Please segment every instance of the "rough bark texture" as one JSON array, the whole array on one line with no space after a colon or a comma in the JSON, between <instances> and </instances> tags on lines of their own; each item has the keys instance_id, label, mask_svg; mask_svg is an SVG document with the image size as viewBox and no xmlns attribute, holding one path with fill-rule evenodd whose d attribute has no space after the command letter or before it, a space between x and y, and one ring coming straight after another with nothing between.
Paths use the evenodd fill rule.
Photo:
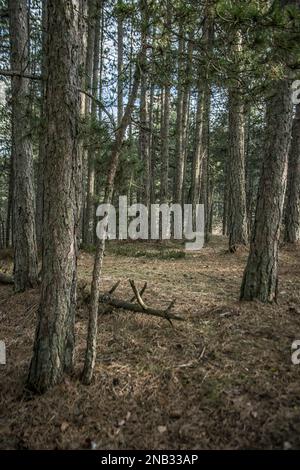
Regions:
<instances>
[{"instance_id":1,"label":"rough bark texture","mask_svg":"<svg viewBox=\"0 0 300 470\"><path fill-rule=\"evenodd\" d=\"M229 182L228 195L229 199L228 210L229 249L228 251L235 252L239 245L246 245L248 240L247 233L246 187L245 184L245 166L244 143L244 117L240 91L238 87L229 90L229 153L228 170Z\"/></svg>"},{"instance_id":2,"label":"rough bark texture","mask_svg":"<svg viewBox=\"0 0 300 470\"><path fill-rule=\"evenodd\" d=\"M293 122L291 147L289 155L287 193L286 202L285 225L285 230L284 237L286 242L293 243L300 242L300 104L298 104L296 108L296 114Z\"/></svg>"},{"instance_id":3,"label":"rough bark texture","mask_svg":"<svg viewBox=\"0 0 300 470\"><path fill-rule=\"evenodd\" d=\"M33 166L30 121L29 116L30 109L29 92L29 78L14 75L11 82L12 90L12 148L13 170L13 213L14 269L15 291L22 291L37 284L38 275L35 224L34 189L33 178ZM10 32L11 44L11 69L24 73L29 69L28 36L28 13L26 0L10 0L9 5Z\"/></svg>"},{"instance_id":4,"label":"rough bark texture","mask_svg":"<svg viewBox=\"0 0 300 470\"><path fill-rule=\"evenodd\" d=\"M64 372L71 372L73 361L75 310L76 296L76 275L77 247L76 236L79 218L81 183L81 162L78 150L79 78L78 74L79 66L78 19L79 5L77 0L69 2L58 2L54 0L48 0L47 4L48 12L46 54L47 73L45 96L45 113L46 147L44 163L44 204L43 227L43 260L41 296L33 357L31 362L28 380L28 387L35 392L42 393L61 380Z\"/></svg>"},{"instance_id":5,"label":"rough bark texture","mask_svg":"<svg viewBox=\"0 0 300 470\"><path fill-rule=\"evenodd\" d=\"M287 163L292 123L292 111L291 90L289 80L284 80L274 86L273 93L267 104L266 144L261 177L259 186L256 213L249 256L243 278L240 297L243 300L251 300L256 298L264 302L276 300L278 279L278 249L287 173Z\"/></svg>"}]
</instances>

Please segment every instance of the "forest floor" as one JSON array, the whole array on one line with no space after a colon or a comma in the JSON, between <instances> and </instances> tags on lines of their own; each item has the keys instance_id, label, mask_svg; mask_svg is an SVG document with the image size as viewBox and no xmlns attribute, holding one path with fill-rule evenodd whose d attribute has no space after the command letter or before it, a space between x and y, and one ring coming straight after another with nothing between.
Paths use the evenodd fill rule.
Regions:
<instances>
[{"instance_id":1,"label":"forest floor","mask_svg":"<svg viewBox=\"0 0 300 470\"><path fill-rule=\"evenodd\" d=\"M0 366L0 449L66 449L87 448L110 449L181 449L300 448L300 405L299 380L300 366L291 363L291 343L300 337L300 248L282 247L280 259L279 305L264 305L258 302L237 302L241 279L247 256L246 250L236 254L226 253L226 240L215 236L208 246L199 252L184 254L180 246L169 244L163 246L151 243L116 243L110 245L104 264L103 278L104 290L108 289L120 278L122 282L114 296L128 300L132 295L127 278L133 278L139 287L148 282L144 298L150 306L165 306L175 297L174 312L185 317L186 322L174 322L174 328L167 321L132 312L118 311L99 317L98 353L94 382L89 386L83 386L78 379L83 364L87 322L87 306L79 304L76 325L76 374L42 396L28 397L23 391L31 354L39 296L36 290L14 295L10 286L0 286L0 339L6 342L8 364ZM82 282L90 281L93 259L92 253L80 253L79 276ZM3 253L0 262L2 272L11 268L11 259Z\"/></svg>"}]
</instances>

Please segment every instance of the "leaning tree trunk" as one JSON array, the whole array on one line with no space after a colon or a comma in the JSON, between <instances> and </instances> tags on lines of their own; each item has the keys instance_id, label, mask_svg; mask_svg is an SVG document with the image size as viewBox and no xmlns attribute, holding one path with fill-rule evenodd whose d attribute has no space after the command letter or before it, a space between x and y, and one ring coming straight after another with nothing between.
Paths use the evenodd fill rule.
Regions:
<instances>
[{"instance_id":1,"label":"leaning tree trunk","mask_svg":"<svg viewBox=\"0 0 300 470\"><path fill-rule=\"evenodd\" d=\"M241 300L251 300L256 298L264 302L273 301L277 299L278 269L278 249L287 173L287 163L292 123L292 112L291 89L289 80L283 80L276 85L272 95L267 104L266 145L262 172L259 186L255 219L249 256L243 278L240 296Z\"/></svg>"},{"instance_id":2,"label":"leaning tree trunk","mask_svg":"<svg viewBox=\"0 0 300 470\"><path fill-rule=\"evenodd\" d=\"M298 104L296 108L296 114L293 122L291 147L289 156L288 173L288 181L286 202L285 229L284 238L286 242L295 243L300 241L300 104Z\"/></svg>"},{"instance_id":3,"label":"leaning tree trunk","mask_svg":"<svg viewBox=\"0 0 300 470\"><path fill-rule=\"evenodd\" d=\"M105 238L102 239L98 238L97 240L91 288L91 295L89 309L89 318L87 342L84 367L82 375L82 383L89 384L92 379L96 359L97 339L97 331L98 311L100 292L100 286L102 267L105 248ZM112 147L110 162L107 178L104 201L105 204L110 204L112 200L115 178L123 142L127 128L129 124L132 112L137 95L140 82L140 75L141 71L140 64L140 60L143 55L144 51L142 50L138 58L131 91L121 122L117 129L115 142Z\"/></svg>"},{"instance_id":4,"label":"leaning tree trunk","mask_svg":"<svg viewBox=\"0 0 300 470\"><path fill-rule=\"evenodd\" d=\"M12 92L12 148L13 170L13 211L14 269L15 291L23 291L29 287L33 287L37 284L38 276L37 254L35 224L34 192L33 175L33 161L29 112L30 112L29 85L29 79L19 75L14 75L11 82ZM27 0L10 0L9 7L11 54L11 70L25 73L29 65L28 22Z\"/></svg>"},{"instance_id":5,"label":"leaning tree trunk","mask_svg":"<svg viewBox=\"0 0 300 470\"><path fill-rule=\"evenodd\" d=\"M78 1L64 2L48 0L46 55L46 66L47 74L45 86L45 122L46 140L44 166L44 203L43 226L43 261L41 295L33 356L30 367L28 379L28 388L38 393L42 393L60 381L64 373L72 371L73 361L75 311L76 301L76 280L77 246L76 236L79 223L80 204L79 197L81 189L81 155L78 151L79 82L79 68Z\"/></svg>"}]
</instances>

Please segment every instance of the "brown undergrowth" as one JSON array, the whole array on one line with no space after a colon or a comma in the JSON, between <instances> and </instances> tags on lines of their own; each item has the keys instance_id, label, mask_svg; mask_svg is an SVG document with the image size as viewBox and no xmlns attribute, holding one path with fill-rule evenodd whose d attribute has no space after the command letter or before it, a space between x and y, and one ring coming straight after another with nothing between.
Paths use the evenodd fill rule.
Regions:
<instances>
[{"instance_id":1,"label":"brown undergrowth","mask_svg":"<svg viewBox=\"0 0 300 470\"><path fill-rule=\"evenodd\" d=\"M176 298L174 313L183 315L187 321L174 324L174 329L166 321L130 312L116 311L99 319L98 354L94 382L87 387L80 384L78 377L83 363L87 322L87 307L79 302L76 326L77 341L75 358L76 374L44 395L28 398L23 391L31 354L39 295L35 290L13 296L11 286L0 286L0 339L6 341L8 364L0 366L0 449L55 449L92 448L106 449L267 448L300 448L300 408L299 379L300 367L291 363L291 342L300 338L300 248L282 247L280 267L280 299L278 305L264 305L257 302L241 303L237 300L247 253L228 254L222 237L216 237L202 252L184 254L180 246L145 243L111 244L104 263L103 286L105 291L119 279L123 280L115 295L128 300L132 295L127 279L132 277L140 287L147 280L148 288L143 299L151 306L165 307L172 298ZM93 257L88 253L81 253L79 263L79 278L84 282L90 282ZM1 271L9 270L12 264L8 255L1 262Z\"/></svg>"}]
</instances>

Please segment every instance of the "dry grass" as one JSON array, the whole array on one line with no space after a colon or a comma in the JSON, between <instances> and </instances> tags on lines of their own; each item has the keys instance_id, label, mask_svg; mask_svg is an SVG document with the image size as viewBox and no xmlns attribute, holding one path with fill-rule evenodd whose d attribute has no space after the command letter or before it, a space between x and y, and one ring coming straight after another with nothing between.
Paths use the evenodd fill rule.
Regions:
<instances>
[{"instance_id":1,"label":"dry grass","mask_svg":"<svg viewBox=\"0 0 300 470\"><path fill-rule=\"evenodd\" d=\"M145 299L151 305L166 306L171 298L176 297L174 312L185 316L187 320L172 327L165 321L129 312L116 312L99 319L98 355L94 383L88 387L81 385L78 378L83 362L87 321L86 307L79 306L77 320L76 375L42 396L28 400L22 392L31 354L38 299L37 290L13 296L11 287L0 286L0 338L7 342L8 364L0 367L1 380L0 405L0 449L83 448L94 446L103 449L267 448L300 448L300 423L299 366L291 364L291 342L300 338L300 249L283 248L281 256L280 305L236 302L247 252L233 255L226 253L224 240L218 237L199 253L168 257L159 245L146 243L119 247L111 246L105 260L103 279L104 290L111 286L117 279L123 280L115 295L128 299L132 295L127 279L134 278L139 286L148 281ZM84 281L90 280L93 257L85 253L80 256L79 268L80 278ZM7 257L0 267L9 269L10 261ZM165 246L163 250L180 251L180 247ZM157 257L145 254L134 256L137 250L143 253L157 253Z\"/></svg>"}]
</instances>

